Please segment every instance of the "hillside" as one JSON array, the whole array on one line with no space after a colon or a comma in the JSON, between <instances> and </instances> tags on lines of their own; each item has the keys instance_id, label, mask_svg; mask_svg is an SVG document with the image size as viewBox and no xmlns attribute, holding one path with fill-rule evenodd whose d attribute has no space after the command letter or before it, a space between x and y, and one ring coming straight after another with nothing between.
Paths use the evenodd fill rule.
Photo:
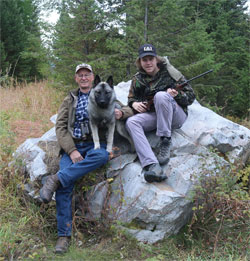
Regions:
<instances>
[{"instance_id":1,"label":"hillside","mask_svg":"<svg viewBox=\"0 0 250 261\"><path fill-rule=\"evenodd\" d=\"M227 184L221 182L223 193L218 189L218 193L212 193L211 189L205 187L209 193L199 194L209 201L200 209L194 209L195 214L190 224L183 229L179 234L154 245L150 245L139 243L105 220L97 224L86 223L82 224L81 220L75 217L74 229L75 233L72 239L72 245L68 254L62 257L54 256L53 248L56 235L55 210L53 202L47 206L43 205L38 206L26 199L21 189L24 182L23 165L17 161L13 167L8 164L12 159L12 152L27 138L40 136L53 126L49 118L56 113L65 93L50 87L49 82L40 82L10 88L0 89L0 140L1 144L0 157L0 214L0 260L141 260L248 260L250 255L248 247L250 238L248 229L249 223L244 212L244 207L249 199L244 189L238 183L232 183L229 192ZM249 177L249 165L243 171L234 173L243 177ZM209 215L211 210L207 204L213 208L218 207L222 212L213 216ZM249 127L249 121L244 121L244 125Z\"/></svg>"}]
</instances>

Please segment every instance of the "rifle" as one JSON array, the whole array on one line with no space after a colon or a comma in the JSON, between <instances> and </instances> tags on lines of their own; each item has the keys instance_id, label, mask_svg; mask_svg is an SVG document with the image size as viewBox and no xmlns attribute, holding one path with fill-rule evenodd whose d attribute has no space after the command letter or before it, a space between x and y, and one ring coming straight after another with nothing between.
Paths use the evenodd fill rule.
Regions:
<instances>
[{"instance_id":1,"label":"rifle","mask_svg":"<svg viewBox=\"0 0 250 261\"><path fill-rule=\"evenodd\" d=\"M179 90L177 91L184 89L182 88L190 82L198 78L202 77L207 74L214 71L212 70L214 69L210 69L210 70L201 74L190 79L183 82L184 83L176 84L176 87L173 89Z\"/></svg>"},{"instance_id":2,"label":"rifle","mask_svg":"<svg viewBox=\"0 0 250 261\"><path fill-rule=\"evenodd\" d=\"M172 89L176 89L177 91L181 91L185 85L186 85L190 82L207 74L212 72L213 70L214 69L210 69L210 70L205 72L190 79L183 82L184 83L176 84L176 86ZM146 101L143 101L144 105L148 106L147 107L148 112L149 111L151 106L153 103L153 97L155 96L149 96Z\"/></svg>"}]
</instances>

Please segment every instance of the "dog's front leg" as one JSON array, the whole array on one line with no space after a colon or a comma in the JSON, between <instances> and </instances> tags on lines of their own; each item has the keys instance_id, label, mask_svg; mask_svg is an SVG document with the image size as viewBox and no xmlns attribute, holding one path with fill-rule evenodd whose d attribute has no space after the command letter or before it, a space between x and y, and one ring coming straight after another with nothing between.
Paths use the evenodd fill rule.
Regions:
<instances>
[{"instance_id":1,"label":"dog's front leg","mask_svg":"<svg viewBox=\"0 0 250 261\"><path fill-rule=\"evenodd\" d=\"M100 149L100 145L98 131L98 127L94 123L90 121L90 125L92 133L93 140L94 144L94 149Z\"/></svg>"},{"instance_id":2,"label":"dog's front leg","mask_svg":"<svg viewBox=\"0 0 250 261\"><path fill-rule=\"evenodd\" d=\"M107 150L109 153L112 152L113 141L115 128L115 122L113 123L111 123L108 128L108 132L107 145Z\"/></svg>"}]
</instances>

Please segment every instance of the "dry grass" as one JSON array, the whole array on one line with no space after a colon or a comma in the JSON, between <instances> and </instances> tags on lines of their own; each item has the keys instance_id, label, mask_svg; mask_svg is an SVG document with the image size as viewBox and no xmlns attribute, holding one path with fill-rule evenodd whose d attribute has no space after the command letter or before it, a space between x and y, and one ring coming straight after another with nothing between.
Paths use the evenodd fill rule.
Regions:
<instances>
[{"instance_id":1,"label":"dry grass","mask_svg":"<svg viewBox=\"0 0 250 261\"><path fill-rule=\"evenodd\" d=\"M48 223L47 216L54 215L53 210L44 212L40 210L30 202L26 201L21 189L16 189L21 184L22 187L24 176L22 173L23 166L21 162L17 162L12 166L8 165L12 158L12 153L15 149L18 146L28 138L40 137L46 131L53 127L53 123L50 121L50 117L57 113L59 107L65 94L62 92L54 89L49 86L47 81L42 82L20 85L16 87L0 88L0 184L0 225L0 255L0 260L17 260L19 256L28 257L30 253L36 253L36 249L32 246L39 246L42 250L44 245L42 238L48 238L51 234L53 238L53 233L44 234L48 227L55 229L55 218Z\"/></svg>"},{"instance_id":2,"label":"dry grass","mask_svg":"<svg viewBox=\"0 0 250 261\"><path fill-rule=\"evenodd\" d=\"M42 82L34 83L22 85L16 87L6 88L1 88L0 91L1 96L0 97L0 102L1 100L0 106L1 110L7 111L9 110L19 112L27 112L27 109L30 113L28 118L32 119L32 116L49 115L53 111L57 110L58 108L54 106L54 97L56 91L52 89L47 87L47 81Z\"/></svg>"},{"instance_id":3,"label":"dry grass","mask_svg":"<svg viewBox=\"0 0 250 261\"><path fill-rule=\"evenodd\" d=\"M50 121L51 116L57 113L60 104L63 98L64 94L48 86L48 82L44 81L42 82L27 84L20 85L16 87L4 88L0 88L0 109L1 115L5 115L8 119L11 129L15 133L16 137L15 140L17 145L19 145L26 139L32 137L39 137L46 131L54 125Z\"/></svg>"}]
</instances>

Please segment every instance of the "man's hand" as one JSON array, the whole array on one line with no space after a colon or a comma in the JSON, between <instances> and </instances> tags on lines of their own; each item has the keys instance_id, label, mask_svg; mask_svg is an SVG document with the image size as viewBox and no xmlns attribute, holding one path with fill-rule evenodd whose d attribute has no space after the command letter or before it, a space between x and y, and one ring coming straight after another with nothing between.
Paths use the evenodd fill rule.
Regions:
<instances>
[{"instance_id":1,"label":"man's hand","mask_svg":"<svg viewBox=\"0 0 250 261\"><path fill-rule=\"evenodd\" d=\"M169 93L172 97L176 97L178 95L178 91L174 89L169 88L167 89L167 93Z\"/></svg>"},{"instance_id":2,"label":"man's hand","mask_svg":"<svg viewBox=\"0 0 250 261\"><path fill-rule=\"evenodd\" d=\"M132 107L137 111L141 113L148 111L147 110L147 105L142 102L133 102Z\"/></svg>"},{"instance_id":3,"label":"man's hand","mask_svg":"<svg viewBox=\"0 0 250 261\"><path fill-rule=\"evenodd\" d=\"M118 121L123 115L122 111L116 108L115 111L115 117Z\"/></svg>"},{"instance_id":4,"label":"man's hand","mask_svg":"<svg viewBox=\"0 0 250 261\"><path fill-rule=\"evenodd\" d=\"M80 154L78 150L74 150L74 151L69 154L71 155L69 155L73 163L79 162L83 160L84 159L81 154Z\"/></svg>"}]
</instances>

